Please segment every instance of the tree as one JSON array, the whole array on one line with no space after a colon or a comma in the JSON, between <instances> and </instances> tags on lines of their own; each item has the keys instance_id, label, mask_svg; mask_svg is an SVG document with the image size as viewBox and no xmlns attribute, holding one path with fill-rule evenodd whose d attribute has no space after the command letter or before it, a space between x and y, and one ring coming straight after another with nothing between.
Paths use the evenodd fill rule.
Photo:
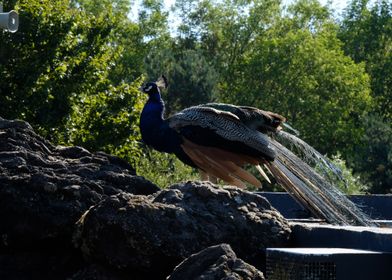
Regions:
<instances>
[{"instance_id":1,"label":"tree","mask_svg":"<svg viewBox=\"0 0 392 280\"><path fill-rule=\"evenodd\" d=\"M106 0L102 1L80 0L72 0L74 6L95 17L102 17L106 15L112 15L112 29L109 38L110 45L115 46L119 54L113 58L111 62L112 67L108 77L112 84L118 85L124 82L132 82L144 74L146 70L144 60L152 49L166 40L168 40L167 13L163 11L163 2L160 0L141 1L139 15L131 19L129 18L130 8L130 1L126 0Z\"/></svg>"},{"instance_id":2,"label":"tree","mask_svg":"<svg viewBox=\"0 0 392 280\"><path fill-rule=\"evenodd\" d=\"M14 34L4 33L0 34L3 43L0 47L1 70L4 75L0 83L0 101L2 105L2 116L8 118L20 118L30 122L43 135L56 143L81 145L93 150L103 150L131 159L140 155L138 144L139 134L137 122L144 98L137 90L141 83L139 78L130 83L119 77L115 83L110 78L123 51L122 41L113 42L113 33L120 29L119 24L124 22L117 19L109 8L97 14L71 4L68 0L48 0L32 1L18 1L16 8L20 14L21 23L20 30Z\"/></svg>"},{"instance_id":3,"label":"tree","mask_svg":"<svg viewBox=\"0 0 392 280\"><path fill-rule=\"evenodd\" d=\"M140 147L139 117L146 98L138 89L141 83L140 79L130 84L125 83L115 87L110 85L104 90L88 95L81 95L80 101L74 104L65 130L64 137L68 143L82 146L93 151L102 150L119 156L134 164L142 154Z\"/></svg>"},{"instance_id":4,"label":"tree","mask_svg":"<svg viewBox=\"0 0 392 280\"><path fill-rule=\"evenodd\" d=\"M246 54L252 51L256 36L262 36L269 26L273 25L275 21L279 16L280 10L280 1L265 0L249 1L225 0L227 1L202 1L182 0L176 2L177 9L183 16L183 21L179 28L179 37L185 42L184 46L193 46L198 45L207 59L219 74L220 80L220 86L224 87L229 86L235 82L236 77L241 76L242 70L242 63L247 59Z\"/></svg>"},{"instance_id":5,"label":"tree","mask_svg":"<svg viewBox=\"0 0 392 280\"><path fill-rule=\"evenodd\" d=\"M106 12L113 13L117 17L125 18L129 12L133 1L127 0L103 0L99 1L89 0L70 0L72 7L82 7L83 10L94 15L98 15L108 13Z\"/></svg>"},{"instance_id":6,"label":"tree","mask_svg":"<svg viewBox=\"0 0 392 280\"><path fill-rule=\"evenodd\" d=\"M147 60L148 76L152 79L158 77L163 73L169 78L169 85L168 90L163 92L166 102L166 113L169 115L187 107L204 103L211 102L214 97L215 88L217 81L217 75L213 67L209 64L201 51L196 49L181 49L173 43L173 47L169 49L161 49L156 53L151 53Z\"/></svg>"},{"instance_id":7,"label":"tree","mask_svg":"<svg viewBox=\"0 0 392 280\"><path fill-rule=\"evenodd\" d=\"M392 70L392 3L385 1L379 1L375 3L371 9L368 9L368 0L354 0L347 9L340 29L339 36L344 43L344 47L345 53L351 57L357 62L364 62L367 70L371 78L371 86L373 95L376 101L374 111L388 121L392 121L392 79L390 74Z\"/></svg>"},{"instance_id":8,"label":"tree","mask_svg":"<svg viewBox=\"0 0 392 280\"><path fill-rule=\"evenodd\" d=\"M392 187L392 127L384 122L381 116L371 115L365 119L366 132L362 138L360 144L356 147L355 151L352 155L352 161L355 162L355 169L370 187L370 191L373 193L392 193Z\"/></svg>"},{"instance_id":9,"label":"tree","mask_svg":"<svg viewBox=\"0 0 392 280\"><path fill-rule=\"evenodd\" d=\"M321 6L315 1L299 1L289 9L289 13L260 36L256 37L253 43L253 49L245 55L246 59L240 66L241 72L236 77L236 81L223 92L221 96L224 101L256 106L277 112L287 117L288 121L301 133L301 137L323 153L333 154L339 151L345 156L351 153L364 132L363 116L369 110L372 103L369 87L369 79L365 72L363 65L354 63L349 57L345 56L341 48L341 43L337 37L337 28L330 16L327 9Z\"/></svg>"},{"instance_id":10,"label":"tree","mask_svg":"<svg viewBox=\"0 0 392 280\"><path fill-rule=\"evenodd\" d=\"M139 118L146 96L139 92L137 88L142 84L141 76L145 70L144 61L146 54L156 41L159 41L162 34L152 28L165 21L165 15L161 13L162 6L161 1L144 1L139 17L139 22L133 22L128 19L129 6L126 5L126 1L118 0L109 0L101 2L83 0L78 2L80 8L96 17L103 17L113 12L114 16L113 28L109 36L109 45L115 47L118 54L110 62L111 67L105 82L107 86L103 90L97 91L93 94L81 94L81 102L74 104L72 113L67 124L67 131L66 138L69 142L83 146L92 150L103 150L126 159L135 165L143 152L140 145Z\"/></svg>"},{"instance_id":11,"label":"tree","mask_svg":"<svg viewBox=\"0 0 392 280\"><path fill-rule=\"evenodd\" d=\"M392 116L392 79L390 74L392 71L392 4L387 1L377 1L370 9L367 1L363 0L353 0L345 13L339 32L339 38L343 41L345 53L351 57L357 62L364 63L366 70L370 77L371 90L375 100L374 105L371 110L373 114L364 120L364 124L366 131L354 153L350 157L350 161L354 171L359 172L371 187L370 191L380 193L391 192L390 188L392 180L391 168L392 160L390 143L391 143L392 128L391 124Z\"/></svg>"},{"instance_id":12,"label":"tree","mask_svg":"<svg viewBox=\"0 0 392 280\"><path fill-rule=\"evenodd\" d=\"M71 111L72 103L79 98L80 93L91 93L106 86L104 81L110 68L110 61L116 54L116 49L110 47L107 40L111 30L111 17L89 17L81 11L70 8L68 0L58 0L26 1L22 0L17 2L15 8L20 12L20 29L16 34L0 33L0 39L2 43L0 47L0 69L2 76L0 83L0 102L2 106L2 116L8 118L20 118L30 122L40 133L49 138L56 137L60 131L64 131L64 126Z\"/></svg>"},{"instance_id":13,"label":"tree","mask_svg":"<svg viewBox=\"0 0 392 280\"><path fill-rule=\"evenodd\" d=\"M362 66L354 64L349 58L344 56L337 46L335 49L328 48L330 38L322 34L315 37L306 31L299 31L291 33L290 32L281 38L268 41L261 45L261 55L255 57L257 65L252 64L254 81L260 84L248 89L253 92L253 96L258 95L255 99L254 103L262 105L266 108L284 114L295 128L301 132L301 138L308 141L323 153L328 153L332 154L339 151L347 155L358 142L364 130L361 121L364 113L370 109L371 99L368 84L368 78ZM253 68L260 65L258 70Z\"/></svg>"}]
</instances>

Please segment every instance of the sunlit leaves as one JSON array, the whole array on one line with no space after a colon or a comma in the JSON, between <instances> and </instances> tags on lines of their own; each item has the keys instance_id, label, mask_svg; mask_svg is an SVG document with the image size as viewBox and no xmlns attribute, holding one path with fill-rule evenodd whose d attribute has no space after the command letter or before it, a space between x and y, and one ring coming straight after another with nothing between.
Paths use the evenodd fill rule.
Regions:
<instances>
[{"instance_id":1,"label":"sunlit leaves","mask_svg":"<svg viewBox=\"0 0 392 280\"><path fill-rule=\"evenodd\" d=\"M137 89L140 85L141 81L135 81L135 83L129 84L123 84L116 87L110 86L103 91L97 92L93 94L82 94L79 101L75 101L73 107L73 111L68 121L66 134L64 136L67 140L74 144L81 145L92 150L103 150L123 157L134 163L137 158L141 154L139 144L140 134L138 124L139 117L145 100L143 94Z\"/></svg>"},{"instance_id":2,"label":"sunlit leaves","mask_svg":"<svg viewBox=\"0 0 392 280\"><path fill-rule=\"evenodd\" d=\"M139 154L138 140L140 136L137 123L143 99L136 87L142 82L138 79L133 83L125 83L126 76L119 77L114 83L110 78L124 49L120 41L113 41L113 33L117 31L121 21L113 15L113 9L99 6L95 11L92 2L84 1L85 7L74 5L68 0L20 0L15 7L20 15L21 23L19 31L12 36L5 33L0 34L3 40L0 49L1 66L0 70L3 74L0 84L0 101L2 105L1 117L12 118L21 118L28 121L44 136L55 142L65 144L82 145L93 150L104 150L130 159ZM126 13L126 7L117 6L116 12ZM139 68L136 73L142 73Z\"/></svg>"},{"instance_id":3,"label":"sunlit leaves","mask_svg":"<svg viewBox=\"0 0 392 280\"><path fill-rule=\"evenodd\" d=\"M87 17L84 12L70 7L67 0L22 1L17 2L16 8L20 15L20 30L13 36L4 38L1 48L2 63L0 67L2 72L6 73L0 83L0 88L3 93L0 98L4 107L3 116L11 118L22 117L33 124L41 133L55 141L56 135L53 130L62 130L72 107L71 98L77 96L82 92L94 92L103 82L107 75L111 58L115 56L117 50L108 45L108 36L112 28L110 16L100 17Z\"/></svg>"},{"instance_id":4,"label":"sunlit leaves","mask_svg":"<svg viewBox=\"0 0 392 280\"><path fill-rule=\"evenodd\" d=\"M392 3L385 1L376 2L370 9L367 5L368 1L360 0L354 0L346 11L339 35L344 43L344 52L358 62L365 62L367 72L370 74L372 91L377 105L375 109L385 120L390 122L392 119L392 79L390 74L392 67Z\"/></svg>"}]
</instances>

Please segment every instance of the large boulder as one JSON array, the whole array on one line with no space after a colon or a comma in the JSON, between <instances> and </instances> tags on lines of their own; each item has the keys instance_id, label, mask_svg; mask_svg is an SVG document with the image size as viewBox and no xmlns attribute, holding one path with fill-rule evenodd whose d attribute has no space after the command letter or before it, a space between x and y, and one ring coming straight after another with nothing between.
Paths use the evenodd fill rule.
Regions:
<instances>
[{"instance_id":1,"label":"large boulder","mask_svg":"<svg viewBox=\"0 0 392 280\"><path fill-rule=\"evenodd\" d=\"M28 123L21 121L11 121L0 118L0 248L41 248L42 244L56 243L70 245L74 226L84 212L107 196L123 192L139 194L150 194L156 192L159 188L143 178L135 175L134 169L126 162L116 157L101 152L97 153L92 153L80 147L56 147L35 133Z\"/></svg>"},{"instance_id":2,"label":"large boulder","mask_svg":"<svg viewBox=\"0 0 392 280\"><path fill-rule=\"evenodd\" d=\"M117 271L113 271L113 269L108 269L104 267L97 264L92 264L85 267L84 267L70 277L67 278L67 280L135 280L136 278L132 275L128 275L124 274L122 275Z\"/></svg>"},{"instance_id":3,"label":"large boulder","mask_svg":"<svg viewBox=\"0 0 392 280\"><path fill-rule=\"evenodd\" d=\"M207 182L188 182L182 184L178 184L150 196L131 195L123 193L109 197L92 208L80 219L75 241L87 259L93 262L103 263L120 270L127 271L153 279L158 279L168 275L177 264L192 254L210 246L222 243L230 244L239 257L257 266L263 263L263 248L286 245L290 232L289 226L285 219L261 196L234 187L218 188Z\"/></svg>"},{"instance_id":4,"label":"large boulder","mask_svg":"<svg viewBox=\"0 0 392 280\"><path fill-rule=\"evenodd\" d=\"M163 279L173 271L172 277L178 277L184 265L197 264L200 256L207 259L200 274L210 277L223 273L247 279L259 279L260 273L244 261L254 265L263 265L263 248L287 245L290 230L286 220L261 196L233 187L219 188L209 183L189 182L175 185L163 191L154 184L135 174L135 170L126 162L116 157L101 152L92 153L81 147L67 147L55 146L36 134L27 122L0 119L0 279L98 279ZM222 243L230 244L233 251L226 245L210 248L184 262L173 272L176 265L193 254L211 246Z\"/></svg>"},{"instance_id":5,"label":"large boulder","mask_svg":"<svg viewBox=\"0 0 392 280\"><path fill-rule=\"evenodd\" d=\"M265 279L262 273L253 266L238 258L235 253L228 244L219 244L221 245L212 246L192 255L177 266L167 280L199 279L208 280L222 279L239 280L263 280Z\"/></svg>"},{"instance_id":6,"label":"large boulder","mask_svg":"<svg viewBox=\"0 0 392 280\"><path fill-rule=\"evenodd\" d=\"M86 265L80 252L68 245L68 248L65 248L64 244L48 244L48 246L42 246L39 248L31 249L31 248L0 250L0 280L37 280L68 279L68 277Z\"/></svg>"}]
</instances>

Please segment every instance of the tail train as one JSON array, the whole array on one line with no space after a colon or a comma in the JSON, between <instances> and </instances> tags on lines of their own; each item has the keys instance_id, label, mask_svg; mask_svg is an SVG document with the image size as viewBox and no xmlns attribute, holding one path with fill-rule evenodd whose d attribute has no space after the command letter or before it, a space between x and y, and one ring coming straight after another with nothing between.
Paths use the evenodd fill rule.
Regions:
<instances>
[{"instance_id":1,"label":"tail train","mask_svg":"<svg viewBox=\"0 0 392 280\"><path fill-rule=\"evenodd\" d=\"M291 151L276 140L271 140L271 143L276 151L277 155L274 161L266 162L266 166L277 182L294 198L302 205L308 209L316 218L324 219L333 224L368 226L376 226L371 220L329 180L317 172L305 162ZM325 164L331 165L324 157Z\"/></svg>"}]
</instances>

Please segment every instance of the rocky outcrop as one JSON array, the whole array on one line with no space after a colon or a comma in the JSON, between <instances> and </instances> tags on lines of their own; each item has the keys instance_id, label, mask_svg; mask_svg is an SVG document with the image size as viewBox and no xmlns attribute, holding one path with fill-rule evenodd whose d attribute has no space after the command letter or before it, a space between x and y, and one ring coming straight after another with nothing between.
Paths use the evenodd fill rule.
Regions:
<instances>
[{"instance_id":1,"label":"rocky outcrop","mask_svg":"<svg viewBox=\"0 0 392 280\"><path fill-rule=\"evenodd\" d=\"M71 242L75 224L87 209L109 196L123 192L139 194L152 194L160 189L142 177L136 176L133 168L126 162L116 157L102 153L92 153L80 147L56 147L35 133L28 123L20 121L11 121L0 118L0 279L57 279L82 265L82 257L79 250L74 250Z\"/></svg>"},{"instance_id":2,"label":"rocky outcrop","mask_svg":"<svg viewBox=\"0 0 392 280\"><path fill-rule=\"evenodd\" d=\"M136 278L130 275L122 274L117 271L113 271L113 269L108 269L100 265L96 264L90 264L80 270L72 276L66 279L69 280L124 280L128 279L131 280L136 279Z\"/></svg>"},{"instance_id":3,"label":"rocky outcrop","mask_svg":"<svg viewBox=\"0 0 392 280\"><path fill-rule=\"evenodd\" d=\"M77 246L81 248L84 256L92 262L105 263L117 269L135 272L152 279L157 279L169 274L175 265L190 255L210 246L222 243L230 244L239 257L254 264L261 264L263 257L262 249L271 246L284 246L287 242L290 231L288 224L282 216L271 207L267 200L258 195L231 187L223 189L206 182L189 182L176 185L150 196L130 195L123 193L106 199L89 210L79 222L79 227L75 239Z\"/></svg>"},{"instance_id":4,"label":"rocky outcrop","mask_svg":"<svg viewBox=\"0 0 392 280\"><path fill-rule=\"evenodd\" d=\"M0 118L0 237L0 247L29 247L44 240L63 239L71 240L74 224L89 207L96 204L106 196L123 192L139 194L150 194L160 189L141 177L135 176L135 171L129 164L115 157L102 153L92 153L80 147L55 147L44 139L35 134L29 124L19 121L8 121Z\"/></svg>"},{"instance_id":5,"label":"rocky outcrop","mask_svg":"<svg viewBox=\"0 0 392 280\"><path fill-rule=\"evenodd\" d=\"M223 271L229 275L251 275L250 279L259 279L260 272L247 265L245 261L262 269L263 259L263 248L271 246L284 246L287 242L290 232L289 226L283 217L261 196L232 187L219 188L209 183L193 182L182 183L163 190L136 174L134 169L126 162L116 157L100 152L92 153L81 147L63 147L55 146L36 134L28 123L20 121L8 121L0 118L0 279L159 279L164 279L170 274L174 277L184 270L179 267L172 273L177 264L199 266L198 258L204 255L208 259L199 275L217 275ZM223 243L230 244L232 251L227 244L201 251L205 248ZM186 261L188 257L199 252L199 257L195 255Z\"/></svg>"},{"instance_id":6,"label":"rocky outcrop","mask_svg":"<svg viewBox=\"0 0 392 280\"><path fill-rule=\"evenodd\" d=\"M192 255L177 266L167 280L199 279L210 280L220 279L243 280L263 280L265 279L262 273L253 266L248 264L237 257L235 253L228 244L219 244L221 245L212 246Z\"/></svg>"}]
</instances>

